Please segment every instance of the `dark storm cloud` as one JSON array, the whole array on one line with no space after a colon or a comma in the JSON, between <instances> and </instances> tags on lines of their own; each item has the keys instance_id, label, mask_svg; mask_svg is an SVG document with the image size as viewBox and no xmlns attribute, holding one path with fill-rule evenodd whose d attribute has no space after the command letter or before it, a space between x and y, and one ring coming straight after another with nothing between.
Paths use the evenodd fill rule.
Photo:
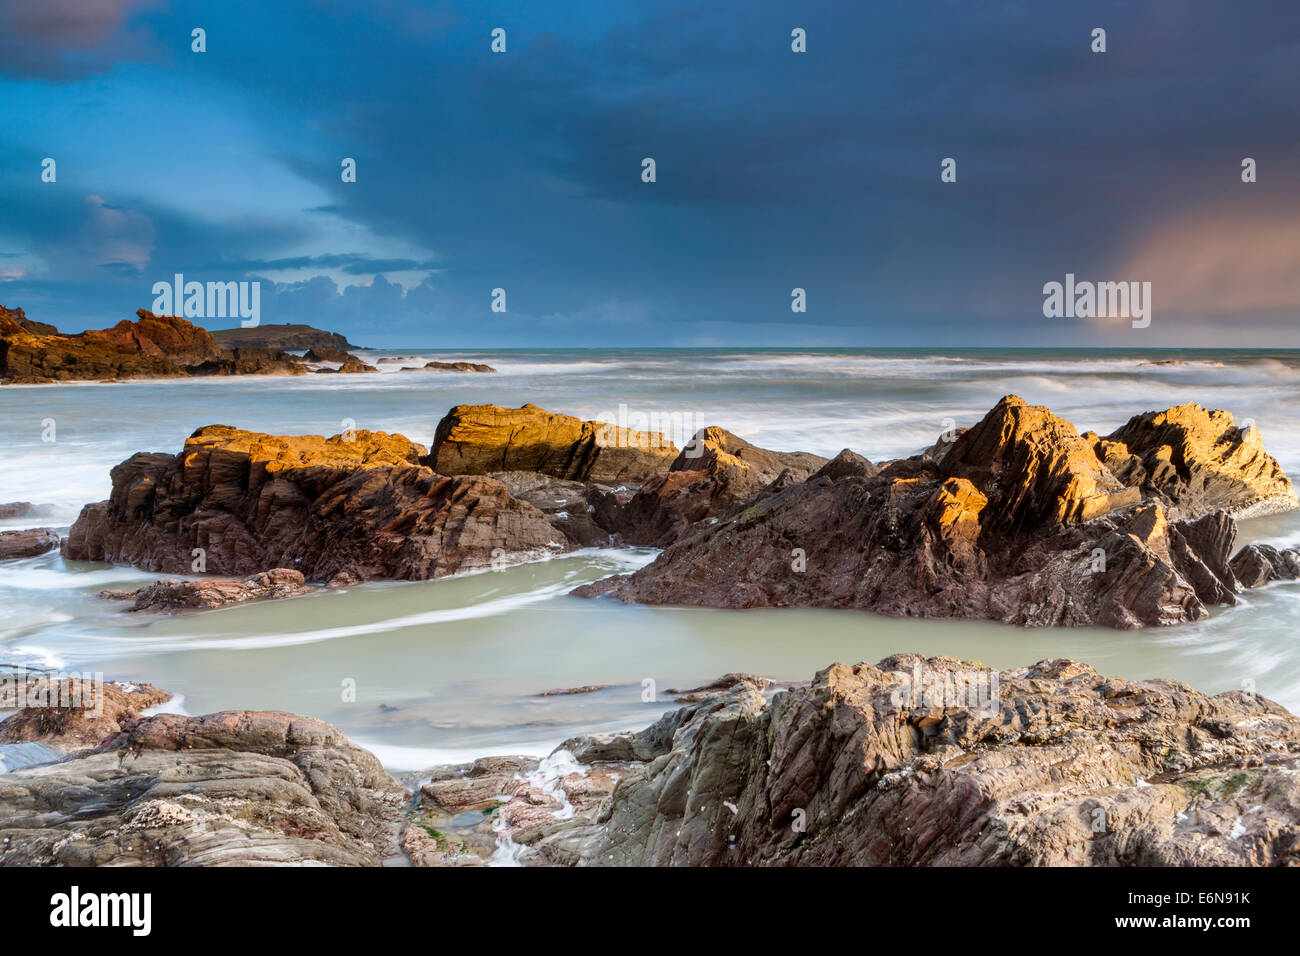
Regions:
<instances>
[{"instance_id":1,"label":"dark storm cloud","mask_svg":"<svg viewBox=\"0 0 1300 956\"><path fill-rule=\"evenodd\" d=\"M1300 172L1296 99L1300 9L1291 2L1005 3L941 2L883 7L769 2L635 4L383 3L299 3L216 10L180 3L99 29L103 44L127 29L176 42L200 16L209 28L210 52L202 57L172 55L155 69L179 82L198 75L240 95L260 140L240 148L264 156L329 197L276 219L179 214L143 180L135 196L102 198L153 223L153 251L141 274L216 271L246 276L320 270L318 278L276 285L271 297L285 313L325 315L340 323L375 323L396 341L439 341L484 321L523 344L600 344L613 333L625 344L689 342L729 325L754 341L838 341L850 344L1096 344L1104 332L1043 319L1041 286L1069 272L1119 280L1127 267L1149 269L1157 280L1190 282L1198 297L1156 296L1180 310L1159 315L1148 342L1213 327L1198 305L1210 280L1182 265L1197 250L1216 265L1221 285L1252 284L1270 291L1265 297L1216 286L1213 309L1249 309L1237 334L1286 332L1292 283L1258 272L1215 237L1206 210L1230 222L1232 236L1268 235L1270 270L1297 272L1300 249L1259 210L1296 210ZM40 254L71 267L88 256L81 207L55 212L49 226L28 222L36 207L19 199L18 216ZM374 247L339 238L329 252L299 252L335 225L362 230ZM1191 251L1166 224L1185 220L1203 237ZM106 268L122 274L144 240L137 235ZM1259 159L1260 182L1245 187L1238 177L1243 155ZM491 288L509 290L509 316L486 313ZM507 28L509 53L488 53L490 29ZM790 313L790 289L808 289L808 314ZM791 27L807 29L809 53L790 53ZM357 159L358 183L339 182L340 158ZM939 183L939 161L958 160L958 183ZM640 163L648 155L658 162L658 182L641 183ZM1088 50L1095 26L1107 28L1108 53ZM86 280L52 269L30 283ZM373 285L339 287L345 275ZM406 291L384 276L401 272ZM635 323L610 322L622 309Z\"/></svg>"}]
</instances>

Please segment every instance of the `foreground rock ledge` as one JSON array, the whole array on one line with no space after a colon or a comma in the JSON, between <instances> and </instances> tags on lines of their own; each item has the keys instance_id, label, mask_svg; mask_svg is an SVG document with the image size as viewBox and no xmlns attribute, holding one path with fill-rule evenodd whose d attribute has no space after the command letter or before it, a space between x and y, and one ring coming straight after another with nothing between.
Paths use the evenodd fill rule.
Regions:
<instances>
[{"instance_id":1,"label":"foreground rock ledge","mask_svg":"<svg viewBox=\"0 0 1300 956\"><path fill-rule=\"evenodd\" d=\"M0 865L381 865L402 849L416 865L481 865L491 859L533 865L1013 865L1300 865L1300 720L1275 703L1241 691L1209 697L1175 681L1106 678L1078 661L1056 660L996 673L977 663L901 653L872 666L833 664L805 683L777 693L767 680L736 673L699 689L703 696L638 733L576 736L546 758L494 757L426 772L415 803L378 762L329 723L274 711L138 717L139 708L167 695L148 685L117 685L101 719L66 708L28 708L0 723L0 740L66 747L76 752L0 775Z\"/></svg>"},{"instance_id":2,"label":"foreground rock ledge","mask_svg":"<svg viewBox=\"0 0 1300 956\"><path fill-rule=\"evenodd\" d=\"M811 682L768 700L749 682L671 713L641 733L576 737L561 748L588 773L568 773L561 781L590 780L569 820L538 814L539 793L506 758L460 771L469 787L449 787L449 773L435 773L424 799L445 805L449 796L471 801L516 790L518 794L492 810L522 863L544 865L878 865L992 865L1253 866L1300 864L1300 720L1275 703L1239 691L1210 697L1175 681L1106 678L1078 661L1056 660L1001 673L992 706L929 706L925 694L939 687L988 685L990 672L978 664L907 654L888 657L875 666L834 664ZM602 781L609 797L594 802L586 790ZM450 862L463 862L472 840Z\"/></svg>"},{"instance_id":3,"label":"foreground rock ledge","mask_svg":"<svg viewBox=\"0 0 1300 956\"><path fill-rule=\"evenodd\" d=\"M375 866L396 852L396 833L406 795L371 754L353 745L337 728L317 720L282 713L244 711L193 717L162 715L137 721L93 750L82 751L61 762L24 768L0 777L0 866L56 865L334 865Z\"/></svg>"}]
</instances>

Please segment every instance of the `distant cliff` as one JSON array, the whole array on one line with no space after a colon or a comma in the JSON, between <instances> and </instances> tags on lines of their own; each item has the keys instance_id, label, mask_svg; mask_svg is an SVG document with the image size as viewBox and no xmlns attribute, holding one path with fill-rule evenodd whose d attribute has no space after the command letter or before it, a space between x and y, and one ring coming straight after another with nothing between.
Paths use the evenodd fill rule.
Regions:
<instances>
[{"instance_id":1,"label":"distant cliff","mask_svg":"<svg viewBox=\"0 0 1300 956\"><path fill-rule=\"evenodd\" d=\"M72 334L60 334L55 326L28 319L23 310L0 307L0 384L40 384L78 380L112 380L202 375L279 374L301 375L309 371L300 358L282 351L246 347L222 348L207 331L177 316L160 316L143 309L137 311L137 320L123 320L111 328Z\"/></svg>"},{"instance_id":2,"label":"distant cliff","mask_svg":"<svg viewBox=\"0 0 1300 956\"><path fill-rule=\"evenodd\" d=\"M315 329L311 326L300 324L282 324L278 325L261 325L256 327L215 330L211 333L217 344L224 348L257 348L291 350L302 350L328 348L346 351L363 347L350 344L342 334Z\"/></svg>"}]
</instances>

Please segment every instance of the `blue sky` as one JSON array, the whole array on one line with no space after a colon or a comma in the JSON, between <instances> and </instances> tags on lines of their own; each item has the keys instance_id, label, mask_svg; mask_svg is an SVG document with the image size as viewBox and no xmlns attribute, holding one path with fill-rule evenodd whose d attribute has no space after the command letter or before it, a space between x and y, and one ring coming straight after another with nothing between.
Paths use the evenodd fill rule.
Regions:
<instances>
[{"instance_id":1,"label":"blue sky","mask_svg":"<svg viewBox=\"0 0 1300 956\"><path fill-rule=\"evenodd\" d=\"M0 302L70 331L109 325L152 303L151 285L182 271L187 279L262 282L262 322L310 322L374 346L972 346L977 345L1300 346L1300 7L1293 0L1102 2L679 3L364 0L196 3L154 0L0 0ZM1072 273L1096 281L1152 281L1153 324L1043 318L1043 285ZM807 289L807 313L791 313L791 288ZM1107 29L1107 53L1090 52L1092 28ZM942 158L957 159L957 183L940 182ZM190 52L192 28L207 30L207 53ZM357 159L357 183L340 181L342 158ZM806 29L808 53L790 51L792 28ZM1257 160L1258 182L1241 183L1242 158ZM641 160L655 157L658 182L641 182ZM57 183L41 182L42 158L57 160ZM507 53L491 53L491 30L506 29ZM495 287L507 290L507 313L489 311Z\"/></svg>"}]
</instances>

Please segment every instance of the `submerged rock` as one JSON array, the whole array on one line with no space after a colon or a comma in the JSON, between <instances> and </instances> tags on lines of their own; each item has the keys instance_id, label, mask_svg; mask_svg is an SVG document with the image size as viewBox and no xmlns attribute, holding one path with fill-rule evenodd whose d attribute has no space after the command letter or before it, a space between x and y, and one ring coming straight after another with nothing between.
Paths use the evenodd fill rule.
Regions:
<instances>
[{"instance_id":1,"label":"submerged rock","mask_svg":"<svg viewBox=\"0 0 1300 956\"><path fill-rule=\"evenodd\" d=\"M308 586L302 573L293 569L277 568L240 579L229 578L177 579L161 580L131 592L102 592L100 596L133 601L131 611L171 611L187 609L213 609L247 602L295 597L317 590Z\"/></svg>"},{"instance_id":2,"label":"submerged rock","mask_svg":"<svg viewBox=\"0 0 1300 956\"><path fill-rule=\"evenodd\" d=\"M1240 586L1229 563L1236 525L1222 504L1253 508L1250 502L1287 500L1291 484L1261 449L1247 450L1246 466L1222 473L1191 458L1180 466L1198 478L1191 483L1159 479L1128 486L1103 462L1098 452L1114 457L1114 447L1091 441L1049 411L1010 395L940 453L892 462L882 468L842 455L801 482L775 481L749 502L736 504L715 520L694 523L646 568L576 589L577 596L607 595L629 602L726 607L802 606L858 608L895 616L986 618L1019 625L1095 625L1130 628L1195 620L1207 614L1207 605L1229 603ZM1124 434L1137 444L1144 432L1137 417ZM1192 412L1180 412L1179 422L1199 420Z\"/></svg>"},{"instance_id":3,"label":"submerged rock","mask_svg":"<svg viewBox=\"0 0 1300 956\"><path fill-rule=\"evenodd\" d=\"M212 425L194 432L179 455L139 453L113 469L111 499L85 507L69 532L64 554L73 559L110 561L166 573L191 573L199 557L208 573L243 576L282 567L300 571L309 581L362 580L379 577L417 581L552 554L572 548L536 507L512 497L502 483L485 477L446 477L420 464L425 448L398 435L363 430L334 436L275 436Z\"/></svg>"},{"instance_id":4,"label":"submerged rock","mask_svg":"<svg viewBox=\"0 0 1300 956\"><path fill-rule=\"evenodd\" d=\"M455 371L485 373L496 373L496 369L489 365L462 361L449 362L437 361L429 361L420 369L403 369L407 371L429 370L436 371Z\"/></svg>"},{"instance_id":5,"label":"submerged rock","mask_svg":"<svg viewBox=\"0 0 1300 956\"><path fill-rule=\"evenodd\" d=\"M497 810L502 836L516 845L518 862L540 865L1083 866L1294 865L1300 833L1300 720L1263 698L1237 691L1210 697L1175 681L1107 679L1078 661L1055 660L1004 673L956 660L904 653L872 665L832 665L811 682L768 700L748 681L667 715L641 733L581 738L561 746L591 771L617 764L621 779L599 805L516 830L506 823L527 798L512 797Z\"/></svg>"}]
</instances>

